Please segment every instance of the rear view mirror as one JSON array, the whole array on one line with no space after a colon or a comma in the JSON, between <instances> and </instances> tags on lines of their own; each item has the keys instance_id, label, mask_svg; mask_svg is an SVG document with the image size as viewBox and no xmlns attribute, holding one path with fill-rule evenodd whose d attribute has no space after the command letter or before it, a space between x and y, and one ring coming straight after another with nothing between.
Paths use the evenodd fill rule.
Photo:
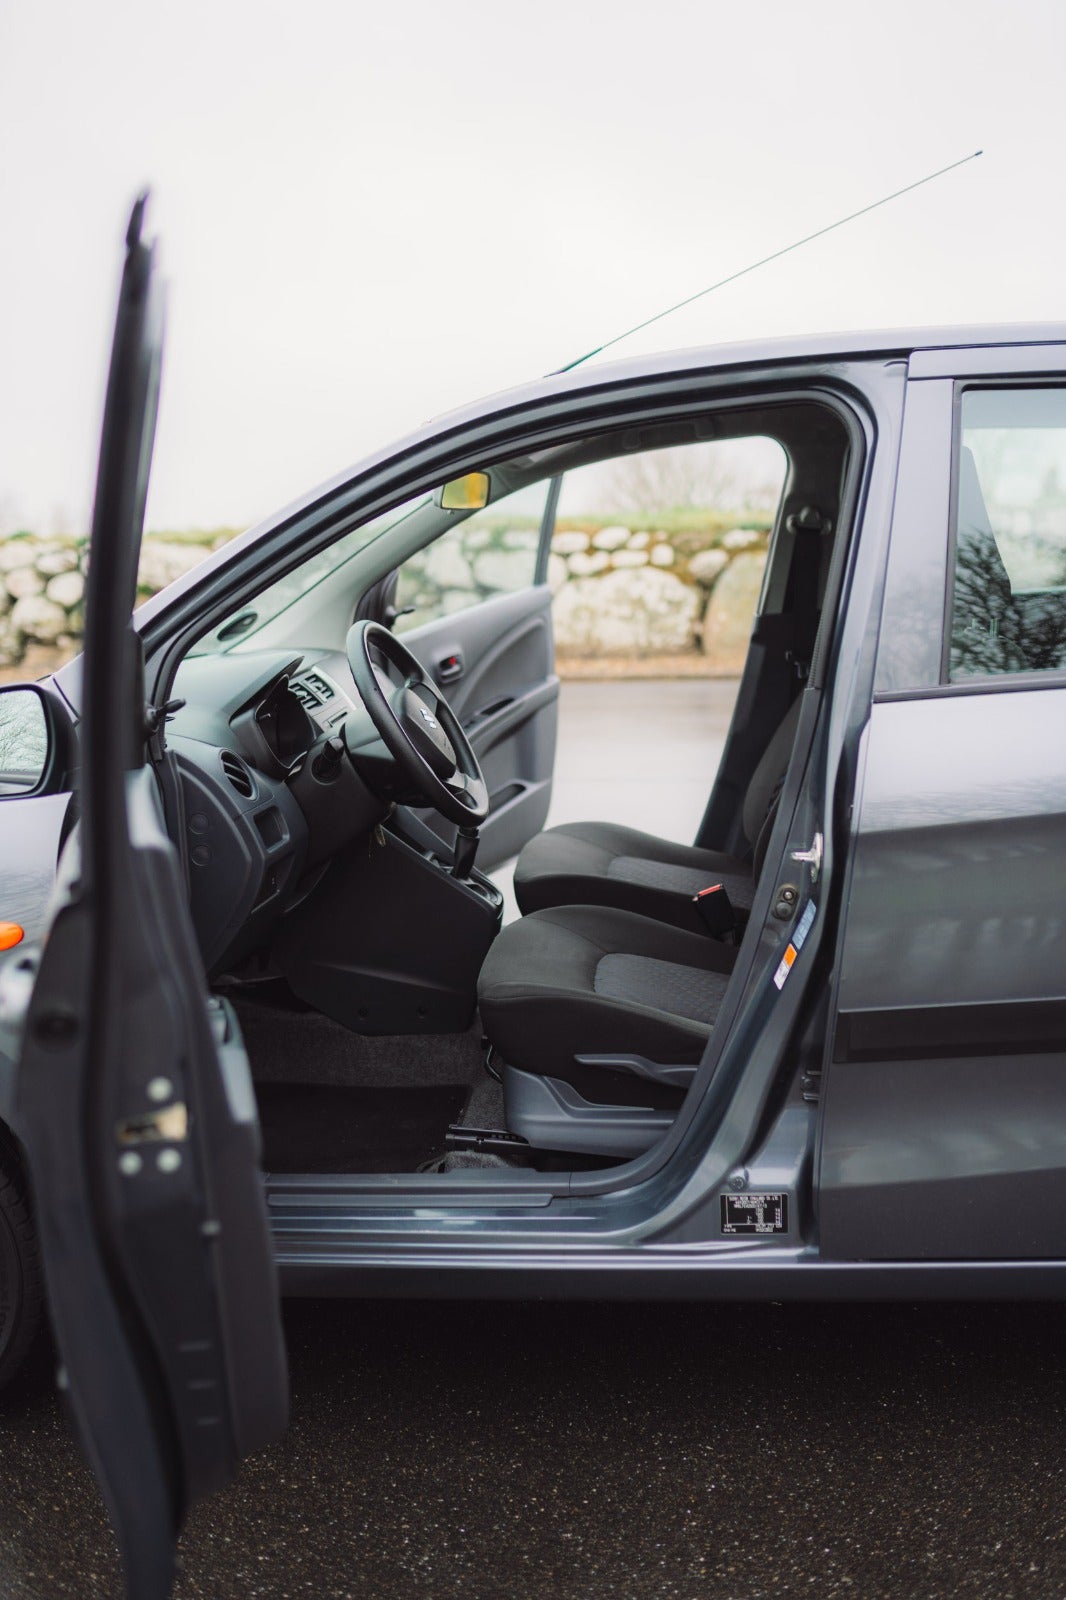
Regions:
<instances>
[{"instance_id":1,"label":"rear view mirror","mask_svg":"<svg viewBox=\"0 0 1066 1600\"><path fill-rule=\"evenodd\" d=\"M49 736L42 698L35 688L22 685L0 689L0 798L29 793L37 789L43 781L47 769L49 752Z\"/></svg>"},{"instance_id":2,"label":"rear view mirror","mask_svg":"<svg viewBox=\"0 0 1066 1600\"><path fill-rule=\"evenodd\" d=\"M489 503L490 481L487 472L474 471L444 484L438 492L438 503L444 509L451 510L474 511L482 509Z\"/></svg>"}]
</instances>

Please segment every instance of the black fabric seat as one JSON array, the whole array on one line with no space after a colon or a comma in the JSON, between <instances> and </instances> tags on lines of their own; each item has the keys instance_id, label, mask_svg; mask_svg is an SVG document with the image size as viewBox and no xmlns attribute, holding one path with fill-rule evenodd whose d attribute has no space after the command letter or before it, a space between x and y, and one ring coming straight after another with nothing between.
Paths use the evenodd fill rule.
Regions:
<instances>
[{"instance_id":1,"label":"black fabric seat","mask_svg":"<svg viewBox=\"0 0 1066 1600\"><path fill-rule=\"evenodd\" d=\"M585 1099L600 1104L675 1106L681 1102L682 1089L576 1060L582 1055L635 1055L666 1065L698 1064L726 989L736 952L702 933L690 933L620 909L581 905L537 911L504 928L490 948L479 979L479 1009L485 1033L509 1067L572 1084Z\"/></svg>"},{"instance_id":2,"label":"black fabric seat","mask_svg":"<svg viewBox=\"0 0 1066 1600\"><path fill-rule=\"evenodd\" d=\"M676 843L612 823L588 822L561 825L536 835L522 850L515 868L514 883L518 905L524 914L559 906L597 905L635 913L704 936L702 923L691 897L712 884L722 882L735 907L750 910L760 858L759 842L777 799L794 741L800 706L798 698L773 734L750 780L742 811L742 825L753 855L742 859L704 848Z\"/></svg>"}]
</instances>

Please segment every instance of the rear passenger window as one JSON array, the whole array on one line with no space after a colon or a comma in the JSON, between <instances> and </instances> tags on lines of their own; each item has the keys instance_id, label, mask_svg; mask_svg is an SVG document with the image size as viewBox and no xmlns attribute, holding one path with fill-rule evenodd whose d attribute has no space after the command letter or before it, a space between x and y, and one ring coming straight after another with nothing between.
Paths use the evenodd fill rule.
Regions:
<instances>
[{"instance_id":1,"label":"rear passenger window","mask_svg":"<svg viewBox=\"0 0 1066 1600\"><path fill-rule=\"evenodd\" d=\"M951 682L978 676L1066 669L1066 389L971 389L962 396L960 445L956 465L955 558L949 674Z\"/></svg>"}]
</instances>

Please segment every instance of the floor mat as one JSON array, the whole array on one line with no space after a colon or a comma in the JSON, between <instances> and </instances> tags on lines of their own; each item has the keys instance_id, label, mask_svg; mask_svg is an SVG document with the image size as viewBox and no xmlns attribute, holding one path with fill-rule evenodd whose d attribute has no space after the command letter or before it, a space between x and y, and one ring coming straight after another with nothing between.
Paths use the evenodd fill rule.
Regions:
<instances>
[{"instance_id":1,"label":"floor mat","mask_svg":"<svg viewBox=\"0 0 1066 1600\"><path fill-rule=\"evenodd\" d=\"M263 1142L263 1167L269 1173L317 1172L358 1173L411 1172L443 1147L446 1131L461 1115L469 1089L463 1084L410 1087L338 1087L262 1082L255 1084Z\"/></svg>"}]
</instances>

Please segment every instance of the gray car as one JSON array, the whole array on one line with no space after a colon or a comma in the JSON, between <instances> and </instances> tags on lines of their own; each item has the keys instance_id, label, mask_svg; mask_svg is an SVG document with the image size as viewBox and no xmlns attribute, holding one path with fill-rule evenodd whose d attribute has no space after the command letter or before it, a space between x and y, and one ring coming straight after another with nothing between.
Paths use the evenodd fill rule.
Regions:
<instances>
[{"instance_id":1,"label":"gray car","mask_svg":"<svg viewBox=\"0 0 1066 1600\"><path fill-rule=\"evenodd\" d=\"M0 914L4 919L0 1060L0 1362L9 1377L31 1338L45 1291L73 1408L117 1526L132 1594L166 1595L183 1511L285 1427L287 1400L277 1295L739 1297L1059 1296L1066 1262L1066 938L1066 328L1001 328L837 336L670 354L557 375L441 419L337 478L191 571L131 616L154 418L161 316L139 207L132 223L106 404L82 657L43 682L0 690ZM547 563L568 475L636 453L756 435L778 441L788 465L731 727L696 839L691 846L595 821L546 830L558 709ZM504 503L528 508L474 584L472 521ZM507 924L491 870L513 856L520 918Z\"/></svg>"}]
</instances>

